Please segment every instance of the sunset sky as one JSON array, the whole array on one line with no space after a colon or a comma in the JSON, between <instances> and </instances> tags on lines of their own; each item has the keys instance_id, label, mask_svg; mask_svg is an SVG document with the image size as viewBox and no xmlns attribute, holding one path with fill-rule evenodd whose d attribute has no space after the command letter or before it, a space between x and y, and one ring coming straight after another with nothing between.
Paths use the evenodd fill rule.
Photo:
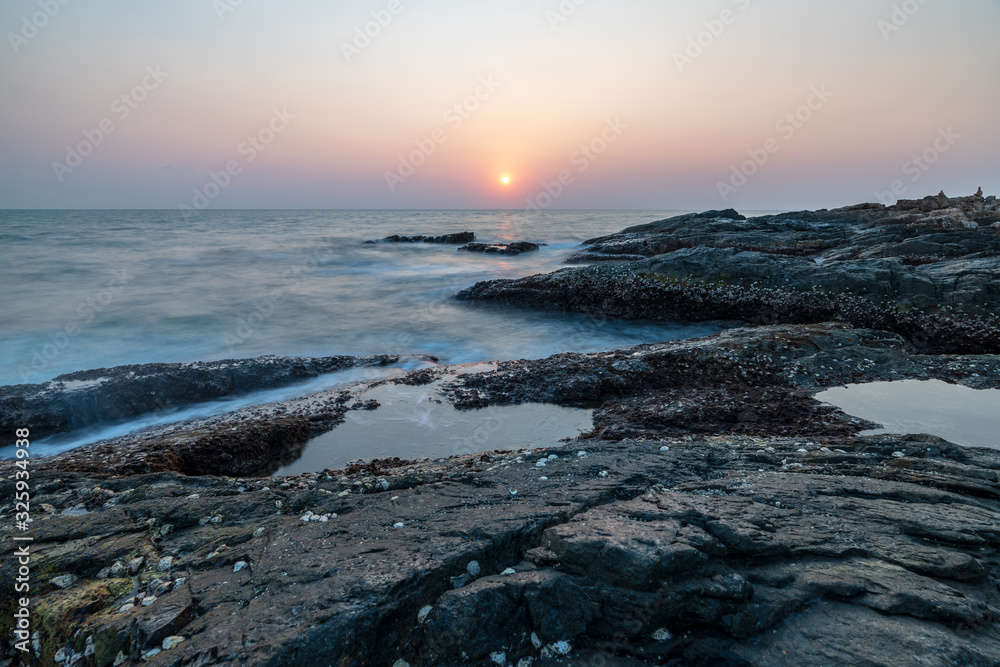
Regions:
<instances>
[{"instance_id":1,"label":"sunset sky","mask_svg":"<svg viewBox=\"0 0 1000 667\"><path fill-rule=\"evenodd\" d=\"M6 0L0 9L3 103L0 107L0 208L176 208L181 205L214 208L525 208L529 201L550 208L699 209L732 206L746 210L812 208L872 201L897 180L907 198L938 192L1000 194L1000 55L996 35L1000 12L998 0L843 0L835 3L804 0L510 0L500 4L465 0L375 1L283 0ZM911 162L926 151L933 164Z\"/></svg>"}]
</instances>

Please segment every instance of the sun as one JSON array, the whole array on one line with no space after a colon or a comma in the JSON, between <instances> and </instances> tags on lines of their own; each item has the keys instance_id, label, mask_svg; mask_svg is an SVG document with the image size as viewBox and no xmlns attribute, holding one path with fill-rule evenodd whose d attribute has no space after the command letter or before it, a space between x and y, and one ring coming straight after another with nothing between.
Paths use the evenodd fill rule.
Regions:
<instances>
[{"instance_id":1,"label":"sun","mask_svg":"<svg viewBox=\"0 0 1000 667\"><path fill-rule=\"evenodd\" d=\"M510 184L511 180L510 176L505 175L501 177L501 183L506 186Z\"/></svg>"}]
</instances>

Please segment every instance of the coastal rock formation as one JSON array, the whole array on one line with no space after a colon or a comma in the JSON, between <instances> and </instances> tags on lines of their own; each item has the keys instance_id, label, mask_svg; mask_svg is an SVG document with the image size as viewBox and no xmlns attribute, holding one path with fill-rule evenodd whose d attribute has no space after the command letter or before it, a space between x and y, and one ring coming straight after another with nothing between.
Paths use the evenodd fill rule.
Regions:
<instances>
[{"instance_id":1,"label":"coastal rock formation","mask_svg":"<svg viewBox=\"0 0 1000 667\"><path fill-rule=\"evenodd\" d=\"M485 243L472 243L459 248L460 251L477 252L489 254L494 254L517 255L527 252L539 251L539 244L523 241L508 243L497 243L493 244Z\"/></svg>"},{"instance_id":2,"label":"coastal rock formation","mask_svg":"<svg viewBox=\"0 0 1000 667\"><path fill-rule=\"evenodd\" d=\"M869 204L830 211L792 213L748 219L731 210L688 215L637 227L587 242L576 260L621 259L629 261L560 271L548 275L480 283L456 296L459 300L492 302L527 307L583 312L627 319L676 320L736 320L756 324L844 321L856 326L900 333L915 348L925 352L992 353L1000 351L997 321L1000 311L1000 230L992 222L1000 213L1000 205L994 197L947 198L939 196L889 207ZM965 220L960 226L946 221Z\"/></svg>"},{"instance_id":3,"label":"coastal rock formation","mask_svg":"<svg viewBox=\"0 0 1000 667\"><path fill-rule=\"evenodd\" d=\"M269 356L250 359L187 363L130 365L84 371L61 375L46 383L0 386L0 429L9 432L29 424L35 439L101 422L126 418L152 411L270 388L285 386L324 374L359 366L386 366L401 361L401 356L303 358Z\"/></svg>"},{"instance_id":4,"label":"coastal rock formation","mask_svg":"<svg viewBox=\"0 0 1000 667\"><path fill-rule=\"evenodd\" d=\"M33 609L42 661L49 665L57 653L93 664L246 664L440 665L511 665L530 657L542 664L896 665L992 665L1000 651L997 631L1000 501L997 452L961 449L929 437L808 440L744 437L573 443L572 448L486 454L436 463L376 462L365 469L262 480L156 474L121 477L48 471L38 474L38 503L52 510L35 521ZM6 588L13 579L12 542L5 538L0 570ZM8 615L14 596L4 593L1 611ZM64 589L56 582L66 573L76 578ZM535 460L549 462L540 476ZM133 579L124 564L136 563Z\"/></svg>"},{"instance_id":5,"label":"coastal rock formation","mask_svg":"<svg viewBox=\"0 0 1000 667\"><path fill-rule=\"evenodd\" d=\"M997 326L997 201L976 195L746 219L733 210L683 216L590 241L578 259L621 260L512 281L481 282L459 298L622 318L730 320L757 324L702 338L542 359L428 368L204 419L162 426L31 462L33 665L181 665L606 666L999 665L1000 639L1000 449L961 447L929 435L861 435L871 424L816 400L817 391L846 383L933 378L978 389L1000 388L1000 330ZM472 415L522 403L562 403L594 408L592 432L533 450L491 451L436 460L379 459L291 477L265 477L353 413L381 409L374 398L413 386ZM42 428L74 413L67 396L91 387L109 399L190 384L209 393L227 368L190 372L167 365L144 373L96 371L57 378L63 385L5 388L14 401L52 392L36 409ZM259 381L276 382L338 365L391 363L396 357L228 362ZM0 505L0 615L11 619L16 598L15 505ZM14 497L18 462L0 460L0 497ZM0 662L23 660L7 636L0 638Z\"/></svg>"},{"instance_id":6,"label":"coastal rock formation","mask_svg":"<svg viewBox=\"0 0 1000 667\"><path fill-rule=\"evenodd\" d=\"M1000 651L1000 451L959 447L930 436L857 436L867 425L811 398L822 387L845 382L932 377L980 388L1000 386L1000 356L914 355L898 335L835 324L731 330L702 339L469 368L440 366L186 424L161 427L33 462L33 611L41 664L125 664L200 665L223 664L473 665L610 665L995 664ZM335 427L348 411L373 408L357 399L377 383L428 386L439 382L440 398L468 408L520 402L585 402L597 407L592 435L532 451L491 452L432 461L381 460L287 478L260 478L275 457L290 456L310 436ZM13 521L0 521L0 614L13 612ZM0 462L0 495L12 497L15 462Z\"/></svg>"},{"instance_id":7,"label":"coastal rock formation","mask_svg":"<svg viewBox=\"0 0 1000 667\"><path fill-rule=\"evenodd\" d=\"M368 241L365 243L421 243L448 244L462 244L469 243L475 240L475 234L469 231L435 236L430 236L418 235L412 236L392 235L384 238L379 241Z\"/></svg>"}]
</instances>

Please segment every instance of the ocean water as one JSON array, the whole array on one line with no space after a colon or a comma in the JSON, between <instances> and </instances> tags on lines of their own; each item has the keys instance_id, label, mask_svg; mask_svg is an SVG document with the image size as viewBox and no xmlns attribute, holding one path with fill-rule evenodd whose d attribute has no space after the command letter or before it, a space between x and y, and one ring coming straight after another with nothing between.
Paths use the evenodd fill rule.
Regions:
<instances>
[{"instance_id":1,"label":"ocean water","mask_svg":"<svg viewBox=\"0 0 1000 667\"><path fill-rule=\"evenodd\" d=\"M207 211L188 216L176 211L0 211L0 242L6 259L0 266L0 384L38 383L65 372L127 364L251 357L264 354L307 355L408 353L436 355L444 363L543 357L563 351L587 351L710 334L718 325L599 321L587 317L484 307L450 300L454 294L480 280L517 277L555 270L582 240L686 211L476 211ZM455 245L362 243L392 234L439 234L470 230L482 241L528 240L548 244L539 252L509 258L456 251Z\"/></svg>"}]
</instances>

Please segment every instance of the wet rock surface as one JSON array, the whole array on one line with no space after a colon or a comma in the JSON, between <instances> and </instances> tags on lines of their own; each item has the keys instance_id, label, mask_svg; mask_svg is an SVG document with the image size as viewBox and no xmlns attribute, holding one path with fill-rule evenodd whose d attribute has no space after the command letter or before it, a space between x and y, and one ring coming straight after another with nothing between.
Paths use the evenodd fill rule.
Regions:
<instances>
[{"instance_id":1,"label":"wet rock surface","mask_svg":"<svg viewBox=\"0 0 1000 667\"><path fill-rule=\"evenodd\" d=\"M469 243L475 240L475 234L469 231L435 236L415 235L416 236L392 235L384 238L379 241L368 241L365 243L422 243L445 244L462 244Z\"/></svg>"},{"instance_id":2,"label":"wet rock surface","mask_svg":"<svg viewBox=\"0 0 1000 667\"><path fill-rule=\"evenodd\" d=\"M956 353L1000 353L998 318L1000 314L1000 203L993 197L948 198L941 195L889 206L869 204L827 211L791 213L748 219L732 210L686 215L625 230L621 233L588 241L570 261L604 260L598 265L520 279L483 282L457 295L460 300L490 302L526 307L590 313L627 319L676 320L734 319L754 324L792 323L797 324L838 320L857 326L896 332L921 351Z\"/></svg>"},{"instance_id":3,"label":"wet rock surface","mask_svg":"<svg viewBox=\"0 0 1000 667\"><path fill-rule=\"evenodd\" d=\"M959 447L930 436L857 436L868 425L813 400L812 393L831 384L876 379L937 378L981 388L1000 385L1000 357L914 354L895 334L827 324L732 330L703 339L465 368L441 366L199 421L159 428L33 462L34 497L35 611L43 664L80 654L76 664L207 664L490 665L532 660L534 665L896 665L995 665L1000 654L1000 451ZM334 427L350 411L371 408L357 398L379 383L439 387L440 397L465 407L524 402L587 403L598 408L591 436L539 450L485 453L432 461L379 460L295 477L261 478L275 457L292 456L308 436ZM0 583L13 585L11 520L0 521ZM0 495L12 498L14 462L0 462ZM2 588L5 615L15 596Z\"/></svg>"},{"instance_id":4,"label":"wet rock surface","mask_svg":"<svg viewBox=\"0 0 1000 667\"><path fill-rule=\"evenodd\" d=\"M538 251L540 248L539 244L523 241L508 243L473 243L465 245L459 248L460 251L464 251L491 254L516 255L522 254L528 252Z\"/></svg>"},{"instance_id":5,"label":"wet rock surface","mask_svg":"<svg viewBox=\"0 0 1000 667\"><path fill-rule=\"evenodd\" d=\"M42 631L42 661L96 647L90 664L110 665L120 653L130 665L171 636L185 639L147 660L153 664L389 664L493 665L491 654L504 653L508 665L529 657L537 664L769 664L992 665L999 654L997 577L1000 515L1000 452L957 448L932 437L801 439L726 437L573 443L571 447L524 453L492 453L440 462L377 462L360 470L264 480L182 476L174 473L128 476L42 472L37 499L61 507L84 503L92 508L86 516L42 515L33 526L38 572L35 617ZM134 579L108 571L138 556L143 562ZM63 573L79 577L68 589L45 582ZM9 583L16 560L4 556L0 574ZM543 456L549 462L542 472L534 464Z\"/></svg>"},{"instance_id":6,"label":"wet rock surface","mask_svg":"<svg viewBox=\"0 0 1000 667\"><path fill-rule=\"evenodd\" d=\"M29 423L35 439L101 422L121 419L152 411L288 385L325 374L360 366L386 366L401 361L401 356L382 355L366 357L339 356L319 358L269 357L211 362L133 365L91 370L61 375L46 383L0 386L0 429L11 431Z\"/></svg>"}]
</instances>

